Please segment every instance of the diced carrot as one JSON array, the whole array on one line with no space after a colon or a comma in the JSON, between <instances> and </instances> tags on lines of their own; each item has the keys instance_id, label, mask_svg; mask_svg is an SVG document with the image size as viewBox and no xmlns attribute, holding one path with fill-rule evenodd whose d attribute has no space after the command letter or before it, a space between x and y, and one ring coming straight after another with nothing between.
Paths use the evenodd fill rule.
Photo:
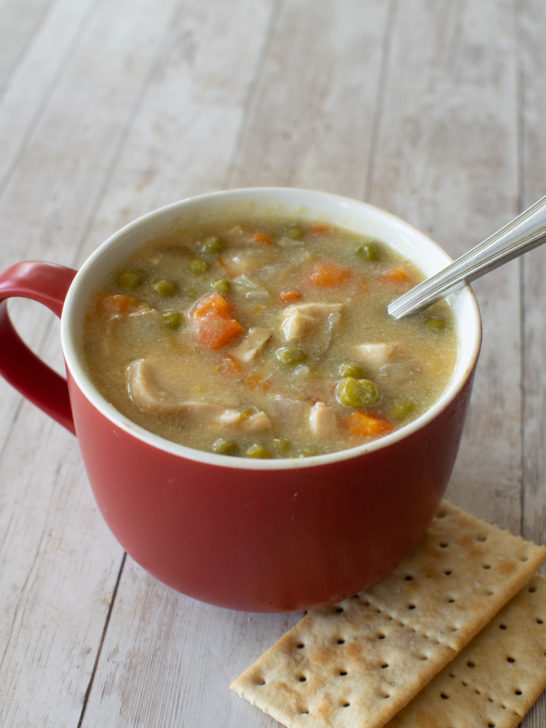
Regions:
<instances>
[{"instance_id":1,"label":"diced carrot","mask_svg":"<svg viewBox=\"0 0 546 728\"><path fill-rule=\"evenodd\" d=\"M279 297L281 303L286 304L302 299L302 293L297 290L285 290L280 292Z\"/></svg>"},{"instance_id":2,"label":"diced carrot","mask_svg":"<svg viewBox=\"0 0 546 728\"><path fill-rule=\"evenodd\" d=\"M312 267L309 276L309 282L316 287L336 287L340 285L351 276L351 270L335 263L322 261L315 263Z\"/></svg>"},{"instance_id":3,"label":"diced carrot","mask_svg":"<svg viewBox=\"0 0 546 728\"><path fill-rule=\"evenodd\" d=\"M218 370L224 374L234 375L240 373L242 369L240 362L232 356L228 354L228 355L223 356L218 366Z\"/></svg>"},{"instance_id":4,"label":"diced carrot","mask_svg":"<svg viewBox=\"0 0 546 728\"><path fill-rule=\"evenodd\" d=\"M220 349L242 333L243 328L239 322L231 317L231 304L220 294L215 292L197 301L191 312L193 333L198 342L212 349Z\"/></svg>"},{"instance_id":5,"label":"diced carrot","mask_svg":"<svg viewBox=\"0 0 546 728\"><path fill-rule=\"evenodd\" d=\"M385 418L378 416L356 411L352 413L347 417L346 424L349 431L352 435L360 437L373 437L390 432L393 428L392 424Z\"/></svg>"},{"instance_id":6,"label":"diced carrot","mask_svg":"<svg viewBox=\"0 0 546 728\"><path fill-rule=\"evenodd\" d=\"M214 292L204 298L198 300L191 312L192 317L195 319L211 316L226 318L230 316L231 312L231 307L229 303L221 294Z\"/></svg>"},{"instance_id":7,"label":"diced carrot","mask_svg":"<svg viewBox=\"0 0 546 728\"><path fill-rule=\"evenodd\" d=\"M253 233L252 238L254 241L263 244L271 245L273 241L272 242L272 238L268 235L262 232L256 231L258 232Z\"/></svg>"},{"instance_id":8,"label":"diced carrot","mask_svg":"<svg viewBox=\"0 0 546 728\"><path fill-rule=\"evenodd\" d=\"M110 316L119 315L127 315L145 306L135 298L124 294L99 294L96 300L97 311L102 315Z\"/></svg>"},{"instance_id":9,"label":"diced carrot","mask_svg":"<svg viewBox=\"0 0 546 728\"><path fill-rule=\"evenodd\" d=\"M234 319L221 316L211 315L195 319L193 328L196 339L202 344L211 349L220 349L239 336L243 333L243 328L239 322Z\"/></svg>"},{"instance_id":10,"label":"diced carrot","mask_svg":"<svg viewBox=\"0 0 546 728\"><path fill-rule=\"evenodd\" d=\"M381 280L393 283L407 283L411 281L410 277L407 272L403 267L400 266L393 269L387 271L380 275Z\"/></svg>"},{"instance_id":11,"label":"diced carrot","mask_svg":"<svg viewBox=\"0 0 546 728\"><path fill-rule=\"evenodd\" d=\"M327 224L314 224L316 225L311 225L307 230L311 233L319 234L327 232L330 230L330 226Z\"/></svg>"}]
</instances>

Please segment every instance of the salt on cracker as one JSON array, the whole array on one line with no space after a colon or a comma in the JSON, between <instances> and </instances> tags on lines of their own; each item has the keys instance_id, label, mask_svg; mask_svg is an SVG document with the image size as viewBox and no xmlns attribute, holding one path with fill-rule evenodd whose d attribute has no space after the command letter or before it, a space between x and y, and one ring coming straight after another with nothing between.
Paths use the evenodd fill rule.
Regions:
<instances>
[{"instance_id":1,"label":"salt on cracker","mask_svg":"<svg viewBox=\"0 0 546 728\"><path fill-rule=\"evenodd\" d=\"M445 501L418 547L381 583L337 605L312 610L233 683L231 689L289 728L379 728L387 723L418 694L531 578L546 558L546 550L477 519Z\"/></svg>"},{"instance_id":2,"label":"salt on cracker","mask_svg":"<svg viewBox=\"0 0 546 728\"><path fill-rule=\"evenodd\" d=\"M442 672L433 679L385 728L410 728L415 725L424 728L516 728L546 687L546 579L538 574L499 613Z\"/></svg>"}]
</instances>

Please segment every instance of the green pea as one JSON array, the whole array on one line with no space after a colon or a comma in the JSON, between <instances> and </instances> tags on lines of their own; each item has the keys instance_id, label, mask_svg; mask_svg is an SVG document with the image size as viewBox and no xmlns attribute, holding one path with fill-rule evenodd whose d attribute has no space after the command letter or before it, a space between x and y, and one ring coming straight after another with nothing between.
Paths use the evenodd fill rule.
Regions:
<instances>
[{"instance_id":1,"label":"green pea","mask_svg":"<svg viewBox=\"0 0 546 728\"><path fill-rule=\"evenodd\" d=\"M286 231L286 237L295 240L302 240L304 236L304 232L302 228L298 225L290 225Z\"/></svg>"},{"instance_id":2,"label":"green pea","mask_svg":"<svg viewBox=\"0 0 546 728\"><path fill-rule=\"evenodd\" d=\"M225 246L223 241L220 237L216 236L209 236L197 242L197 246L200 251L205 254L210 254L217 255L223 250Z\"/></svg>"},{"instance_id":3,"label":"green pea","mask_svg":"<svg viewBox=\"0 0 546 728\"><path fill-rule=\"evenodd\" d=\"M221 279L213 282L210 286L215 289L215 290L224 295L229 293L231 289L231 282L225 279Z\"/></svg>"},{"instance_id":4,"label":"green pea","mask_svg":"<svg viewBox=\"0 0 546 728\"><path fill-rule=\"evenodd\" d=\"M246 457L262 459L266 459L271 458L271 453L262 445L258 443L255 443L248 447L245 453Z\"/></svg>"},{"instance_id":5,"label":"green pea","mask_svg":"<svg viewBox=\"0 0 546 728\"><path fill-rule=\"evenodd\" d=\"M178 286L175 281L168 279L155 280L152 286L155 293L162 297L171 297L175 295L178 291Z\"/></svg>"},{"instance_id":6,"label":"green pea","mask_svg":"<svg viewBox=\"0 0 546 728\"><path fill-rule=\"evenodd\" d=\"M228 439L224 438L217 438L212 445L212 449L214 453L234 456L238 451L238 444L233 440Z\"/></svg>"},{"instance_id":7,"label":"green pea","mask_svg":"<svg viewBox=\"0 0 546 728\"><path fill-rule=\"evenodd\" d=\"M282 454L286 453L290 449L291 445L289 440L285 438L273 438L272 443L273 448L278 454Z\"/></svg>"},{"instance_id":8,"label":"green pea","mask_svg":"<svg viewBox=\"0 0 546 728\"><path fill-rule=\"evenodd\" d=\"M406 419L415 409L415 403L411 400L398 400L392 403L390 410L390 413L393 419L400 421Z\"/></svg>"},{"instance_id":9,"label":"green pea","mask_svg":"<svg viewBox=\"0 0 546 728\"><path fill-rule=\"evenodd\" d=\"M340 376L345 378L348 377L352 377L358 379L363 377L364 373L362 369L359 365L352 363L348 362L344 362L339 366L338 371Z\"/></svg>"},{"instance_id":10,"label":"green pea","mask_svg":"<svg viewBox=\"0 0 546 728\"><path fill-rule=\"evenodd\" d=\"M195 275L201 275L205 273L209 269L210 265L207 260L199 259L195 259L190 261L189 265L191 272Z\"/></svg>"},{"instance_id":11,"label":"green pea","mask_svg":"<svg viewBox=\"0 0 546 728\"><path fill-rule=\"evenodd\" d=\"M275 357L280 364L287 366L293 366L306 360L307 356L304 350L299 347L293 347L285 346L279 348L275 353Z\"/></svg>"},{"instance_id":12,"label":"green pea","mask_svg":"<svg viewBox=\"0 0 546 728\"><path fill-rule=\"evenodd\" d=\"M376 248L373 244L369 243L362 243L355 248L355 254L360 258L366 262L373 262L378 260L379 256Z\"/></svg>"},{"instance_id":13,"label":"green pea","mask_svg":"<svg viewBox=\"0 0 546 728\"><path fill-rule=\"evenodd\" d=\"M443 330L445 327L445 321L443 317L437 316L431 316L426 319L425 323L426 323L427 327L433 330Z\"/></svg>"},{"instance_id":14,"label":"green pea","mask_svg":"<svg viewBox=\"0 0 546 728\"><path fill-rule=\"evenodd\" d=\"M336 398L339 403L345 406L354 408L376 406L381 400L381 394L375 383L370 380L351 377L346 377L339 382L336 388Z\"/></svg>"},{"instance_id":15,"label":"green pea","mask_svg":"<svg viewBox=\"0 0 546 728\"><path fill-rule=\"evenodd\" d=\"M117 286L124 290L129 291L134 291L142 284L143 280L143 276L140 272L132 271L122 271L117 275L116 282Z\"/></svg>"},{"instance_id":16,"label":"green pea","mask_svg":"<svg viewBox=\"0 0 546 728\"><path fill-rule=\"evenodd\" d=\"M166 311L162 313L162 318L164 323L167 327L171 329L175 329L179 328L182 322L182 314L177 311Z\"/></svg>"}]
</instances>

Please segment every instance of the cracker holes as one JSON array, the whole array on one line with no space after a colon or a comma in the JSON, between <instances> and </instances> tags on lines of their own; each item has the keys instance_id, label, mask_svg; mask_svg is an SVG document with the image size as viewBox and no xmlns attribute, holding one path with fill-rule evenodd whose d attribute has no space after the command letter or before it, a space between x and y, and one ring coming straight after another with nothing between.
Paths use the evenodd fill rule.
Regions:
<instances>
[{"instance_id":1,"label":"cracker holes","mask_svg":"<svg viewBox=\"0 0 546 728\"><path fill-rule=\"evenodd\" d=\"M439 547L443 549L447 549L449 547L449 543L444 541L443 541L439 543Z\"/></svg>"},{"instance_id":2,"label":"cracker holes","mask_svg":"<svg viewBox=\"0 0 546 728\"><path fill-rule=\"evenodd\" d=\"M309 715L309 710L304 708L305 709L300 709L299 714L303 716L304 715Z\"/></svg>"},{"instance_id":3,"label":"cracker holes","mask_svg":"<svg viewBox=\"0 0 546 728\"><path fill-rule=\"evenodd\" d=\"M337 606L334 610L334 612L340 614L338 613L343 613L345 611L343 607L339 606Z\"/></svg>"},{"instance_id":4,"label":"cracker holes","mask_svg":"<svg viewBox=\"0 0 546 728\"><path fill-rule=\"evenodd\" d=\"M504 630L508 629L507 628L507 625L503 623L499 624L499 629Z\"/></svg>"},{"instance_id":5,"label":"cracker holes","mask_svg":"<svg viewBox=\"0 0 546 728\"><path fill-rule=\"evenodd\" d=\"M414 577L413 576L408 574L404 577L405 581L413 581Z\"/></svg>"},{"instance_id":6,"label":"cracker holes","mask_svg":"<svg viewBox=\"0 0 546 728\"><path fill-rule=\"evenodd\" d=\"M441 699L446 700L450 699L449 698L449 695L443 692L441 692L440 695Z\"/></svg>"},{"instance_id":7,"label":"cracker holes","mask_svg":"<svg viewBox=\"0 0 546 728\"><path fill-rule=\"evenodd\" d=\"M523 691L521 689L517 688L514 690L514 694L517 696L521 696L523 695Z\"/></svg>"},{"instance_id":8,"label":"cracker holes","mask_svg":"<svg viewBox=\"0 0 546 728\"><path fill-rule=\"evenodd\" d=\"M446 603L452 604L456 602L456 599L452 597L449 597L446 601L448 602Z\"/></svg>"},{"instance_id":9,"label":"cracker holes","mask_svg":"<svg viewBox=\"0 0 546 728\"><path fill-rule=\"evenodd\" d=\"M386 700L391 698L391 695L387 693L382 693L381 695L382 699L384 699Z\"/></svg>"},{"instance_id":10,"label":"cracker holes","mask_svg":"<svg viewBox=\"0 0 546 728\"><path fill-rule=\"evenodd\" d=\"M511 657L512 656L507 656L506 659L507 662L511 664L514 664L516 662L515 658Z\"/></svg>"},{"instance_id":11,"label":"cracker holes","mask_svg":"<svg viewBox=\"0 0 546 728\"><path fill-rule=\"evenodd\" d=\"M296 644L296 649L300 650L305 648L305 644L301 642L300 642Z\"/></svg>"},{"instance_id":12,"label":"cracker holes","mask_svg":"<svg viewBox=\"0 0 546 728\"><path fill-rule=\"evenodd\" d=\"M298 681L301 683L303 683L307 681L307 679L305 675L301 675L298 677Z\"/></svg>"},{"instance_id":13,"label":"cracker holes","mask_svg":"<svg viewBox=\"0 0 546 728\"><path fill-rule=\"evenodd\" d=\"M537 588L533 585L531 585L528 589L528 593L529 593L533 594L536 593Z\"/></svg>"},{"instance_id":14,"label":"cracker holes","mask_svg":"<svg viewBox=\"0 0 546 728\"><path fill-rule=\"evenodd\" d=\"M385 669L389 668L389 664L388 663L384 663L380 665L380 667L381 669Z\"/></svg>"},{"instance_id":15,"label":"cracker holes","mask_svg":"<svg viewBox=\"0 0 546 728\"><path fill-rule=\"evenodd\" d=\"M347 708L351 706L350 702L346 701L342 703L341 702L341 707L343 708Z\"/></svg>"},{"instance_id":16,"label":"cracker holes","mask_svg":"<svg viewBox=\"0 0 546 728\"><path fill-rule=\"evenodd\" d=\"M445 576L449 576L453 574L452 570L448 569L447 570L443 570L445 571L443 572Z\"/></svg>"},{"instance_id":17,"label":"cracker holes","mask_svg":"<svg viewBox=\"0 0 546 728\"><path fill-rule=\"evenodd\" d=\"M338 673L339 676L342 677L346 677L348 674L349 673L345 670L339 670Z\"/></svg>"},{"instance_id":18,"label":"cracker holes","mask_svg":"<svg viewBox=\"0 0 546 728\"><path fill-rule=\"evenodd\" d=\"M387 636L383 633L378 633L376 636L377 639L380 640L384 640L386 637Z\"/></svg>"},{"instance_id":19,"label":"cracker holes","mask_svg":"<svg viewBox=\"0 0 546 728\"><path fill-rule=\"evenodd\" d=\"M445 510L439 510L436 515L436 518L441 519L445 518L446 516L447 515Z\"/></svg>"},{"instance_id":20,"label":"cracker holes","mask_svg":"<svg viewBox=\"0 0 546 728\"><path fill-rule=\"evenodd\" d=\"M344 645L345 643L345 639L341 637L337 639L336 642L337 645Z\"/></svg>"},{"instance_id":21,"label":"cracker holes","mask_svg":"<svg viewBox=\"0 0 546 728\"><path fill-rule=\"evenodd\" d=\"M467 667L471 668L471 669L475 667L475 663L471 661L467 661L466 666L467 664Z\"/></svg>"},{"instance_id":22,"label":"cracker holes","mask_svg":"<svg viewBox=\"0 0 546 728\"><path fill-rule=\"evenodd\" d=\"M416 609L416 605L411 603L412 604L408 604L407 607L408 610L414 610Z\"/></svg>"},{"instance_id":23,"label":"cracker holes","mask_svg":"<svg viewBox=\"0 0 546 728\"><path fill-rule=\"evenodd\" d=\"M536 618L536 624L541 625L545 624L544 623L544 620L540 618Z\"/></svg>"},{"instance_id":24,"label":"cracker holes","mask_svg":"<svg viewBox=\"0 0 546 728\"><path fill-rule=\"evenodd\" d=\"M487 536L484 534L480 534L476 537L476 541L482 543L486 542L487 540Z\"/></svg>"},{"instance_id":25,"label":"cracker holes","mask_svg":"<svg viewBox=\"0 0 546 728\"><path fill-rule=\"evenodd\" d=\"M491 565L492 564L484 563L486 564L482 564L482 568L485 570L490 570L492 568Z\"/></svg>"},{"instance_id":26,"label":"cracker holes","mask_svg":"<svg viewBox=\"0 0 546 728\"><path fill-rule=\"evenodd\" d=\"M488 722L487 724L487 728L496 728L496 724L491 722Z\"/></svg>"},{"instance_id":27,"label":"cracker holes","mask_svg":"<svg viewBox=\"0 0 546 728\"><path fill-rule=\"evenodd\" d=\"M255 685L259 687L262 687L266 685L266 682L264 678L262 677L258 677L257 679L256 677Z\"/></svg>"}]
</instances>

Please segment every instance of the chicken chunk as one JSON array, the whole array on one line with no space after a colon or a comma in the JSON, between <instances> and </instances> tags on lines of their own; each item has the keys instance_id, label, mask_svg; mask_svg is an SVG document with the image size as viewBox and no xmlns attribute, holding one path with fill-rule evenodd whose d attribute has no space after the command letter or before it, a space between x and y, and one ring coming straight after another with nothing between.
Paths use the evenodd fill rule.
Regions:
<instances>
[{"instance_id":1,"label":"chicken chunk","mask_svg":"<svg viewBox=\"0 0 546 728\"><path fill-rule=\"evenodd\" d=\"M227 409L214 419L213 424L214 427L223 431L232 431L248 433L253 433L266 431L271 429L271 421L265 412L261 411L249 414L244 411L240 411L236 409Z\"/></svg>"},{"instance_id":2,"label":"chicken chunk","mask_svg":"<svg viewBox=\"0 0 546 728\"><path fill-rule=\"evenodd\" d=\"M319 439L325 439L334 436L338 432L338 427L336 415L334 409L323 402L317 402L310 408L309 419L309 428L311 435Z\"/></svg>"},{"instance_id":3,"label":"chicken chunk","mask_svg":"<svg viewBox=\"0 0 546 728\"><path fill-rule=\"evenodd\" d=\"M230 352L233 357L242 363L247 363L253 360L265 345L272 335L272 329L263 327L251 327L242 342L234 349Z\"/></svg>"},{"instance_id":4,"label":"chicken chunk","mask_svg":"<svg viewBox=\"0 0 546 728\"><path fill-rule=\"evenodd\" d=\"M316 303L311 303L293 304L284 309L281 325L282 335L287 342L298 340L318 327L322 325L328 324L328 319L334 314L339 315L343 307L342 303ZM338 322L337 320L330 318L330 321Z\"/></svg>"},{"instance_id":5,"label":"chicken chunk","mask_svg":"<svg viewBox=\"0 0 546 728\"><path fill-rule=\"evenodd\" d=\"M394 344L381 342L375 343L364 343L356 346L356 355L361 362L372 369L379 369L391 360L396 348Z\"/></svg>"},{"instance_id":6,"label":"chicken chunk","mask_svg":"<svg viewBox=\"0 0 546 728\"><path fill-rule=\"evenodd\" d=\"M189 400L184 387L184 383L175 381L164 373L161 369L145 359L139 359L132 362L127 369L127 382L129 394L132 400L141 410L155 414L172 414L176 412L182 412L190 416L201 419L212 418L221 414L225 406L219 403L214 403L196 400Z\"/></svg>"}]
</instances>

